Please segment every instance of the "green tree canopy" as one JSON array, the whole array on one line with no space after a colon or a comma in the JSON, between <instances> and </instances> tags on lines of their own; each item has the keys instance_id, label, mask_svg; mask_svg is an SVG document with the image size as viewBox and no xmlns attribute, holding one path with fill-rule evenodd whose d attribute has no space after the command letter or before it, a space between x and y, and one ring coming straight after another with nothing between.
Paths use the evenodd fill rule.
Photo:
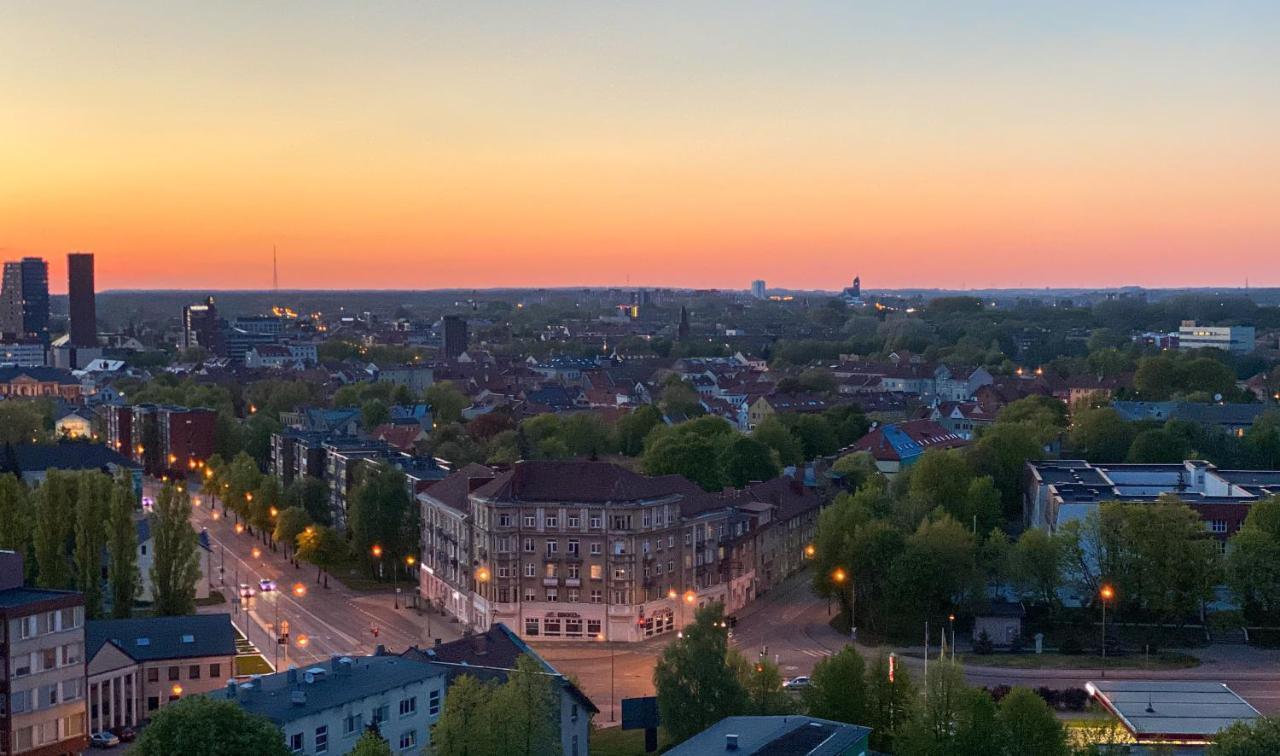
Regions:
<instances>
[{"instance_id":1,"label":"green tree canopy","mask_svg":"<svg viewBox=\"0 0 1280 756\"><path fill-rule=\"evenodd\" d=\"M727 630L722 627L723 609L720 604L712 604L697 611L694 622L685 628L684 637L667 645L654 668L654 679L661 721L674 742L682 742L727 716L743 713L747 708L747 693L728 662Z\"/></svg>"},{"instance_id":2,"label":"green tree canopy","mask_svg":"<svg viewBox=\"0 0 1280 756\"><path fill-rule=\"evenodd\" d=\"M264 717L251 714L235 702L192 695L153 713L150 723L139 736L136 748L140 756L170 756L174 754L198 754L202 756L289 756L281 730Z\"/></svg>"}]
</instances>

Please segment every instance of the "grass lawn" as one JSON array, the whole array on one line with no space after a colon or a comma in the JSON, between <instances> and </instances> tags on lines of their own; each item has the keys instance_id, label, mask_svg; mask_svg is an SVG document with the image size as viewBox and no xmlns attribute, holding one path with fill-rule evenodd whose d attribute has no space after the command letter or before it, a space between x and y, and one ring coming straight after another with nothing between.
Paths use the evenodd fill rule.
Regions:
<instances>
[{"instance_id":1,"label":"grass lawn","mask_svg":"<svg viewBox=\"0 0 1280 756\"><path fill-rule=\"evenodd\" d=\"M237 656L235 659L235 675L271 674L272 670L269 664L262 655L252 655L250 656Z\"/></svg>"},{"instance_id":2,"label":"grass lawn","mask_svg":"<svg viewBox=\"0 0 1280 756\"><path fill-rule=\"evenodd\" d=\"M213 590L207 598L197 599L195 601L195 606L207 606L218 605L226 603L226 599L220 591Z\"/></svg>"},{"instance_id":3,"label":"grass lawn","mask_svg":"<svg viewBox=\"0 0 1280 756\"><path fill-rule=\"evenodd\" d=\"M592 729L589 740L590 752L596 756L644 756L644 730L623 730L619 727ZM658 736L658 748L659 752L671 747L663 730L659 729Z\"/></svg>"},{"instance_id":4,"label":"grass lawn","mask_svg":"<svg viewBox=\"0 0 1280 756\"><path fill-rule=\"evenodd\" d=\"M967 654L962 656L963 663L969 665L1006 668L1031 669L1051 668L1066 669L1079 669L1114 668L1166 670L1192 668L1201 664L1197 658L1188 654L1173 652L1163 652L1150 656L1149 661L1144 655L1108 656L1104 662L1100 655L1092 654L1067 655L1055 653L1031 654L997 654L985 655Z\"/></svg>"}]
</instances>

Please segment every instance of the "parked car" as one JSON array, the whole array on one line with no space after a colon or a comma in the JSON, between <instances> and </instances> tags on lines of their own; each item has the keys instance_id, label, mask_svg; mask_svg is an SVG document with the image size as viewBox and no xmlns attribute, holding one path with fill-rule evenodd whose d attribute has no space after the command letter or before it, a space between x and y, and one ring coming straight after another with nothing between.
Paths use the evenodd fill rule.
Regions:
<instances>
[{"instance_id":1,"label":"parked car","mask_svg":"<svg viewBox=\"0 0 1280 756\"><path fill-rule=\"evenodd\" d=\"M91 747L98 748L112 748L120 744L120 738L110 732L102 731L92 733L89 740Z\"/></svg>"},{"instance_id":2,"label":"parked car","mask_svg":"<svg viewBox=\"0 0 1280 756\"><path fill-rule=\"evenodd\" d=\"M799 676L789 680L784 683L784 688L791 690L797 690L809 687L811 683L809 676Z\"/></svg>"},{"instance_id":3,"label":"parked car","mask_svg":"<svg viewBox=\"0 0 1280 756\"><path fill-rule=\"evenodd\" d=\"M127 726L119 726L111 729L111 733L117 736L122 743L134 742L138 734L134 728Z\"/></svg>"},{"instance_id":4,"label":"parked car","mask_svg":"<svg viewBox=\"0 0 1280 756\"><path fill-rule=\"evenodd\" d=\"M266 593L276 590L276 582L273 580L264 578L259 581L259 592Z\"/></svg>"}]
</instances>

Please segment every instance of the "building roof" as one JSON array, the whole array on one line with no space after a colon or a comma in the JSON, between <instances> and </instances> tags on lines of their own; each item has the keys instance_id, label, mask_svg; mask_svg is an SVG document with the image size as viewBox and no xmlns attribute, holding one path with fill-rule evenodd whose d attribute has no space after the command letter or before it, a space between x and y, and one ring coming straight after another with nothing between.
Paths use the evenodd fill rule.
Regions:
<instances>
[{"instance_id":1,"label":"building roof","mask_svg":"<svg viewBox=\"0 0 1280 756\"><path fill-rule=\"evenodd\" d=\"M726 746L729 738L736 735L736 753L745 756L841 756L867 739L872 731L865 727L806 716L735 716L726 718L667 752L670 756L701 756L705 754L728 752Z\"/></svg>"},{"instance_id":2,"label":"building roof","mask_svg":"<svg viewBox=\"0 0 1280 756\"><path fill-rule=\"evenodd\" d=\"M16 587L0 591L0 609L10 609L51 600L72 597L81 597L80 593L73 591L56 590L25 587Z\"/></svg>"},{"instance_id":3,"label":"building roof","mask_svg":"<svg viewBox=\"0 0 1280 756\"><path fill-rule=\"evenodd\" d=\"M427 649L411 647L403 653L403 657L422 662L449 666L443 667L449 676L450 683L461 674L474 674L483 679L496 679L505 681L508 672L515 669L518 658L522 655L530 656L550 675L554 675L565 690L591 712L599 712L598 708L566 677L561 674L514 633L504 623L495 623L487 631Z\"/></svg>"},{"instance_id":4,"label":"building roof","mask_svg":"<svg viewBox=\"0 0 1280 756\"><path fill-rule=\"evenodd\" d=\"M1201 741L1211 740L1216 733L1238 721L1252 721L1262 716L1255 708L1224 684L1205 681L1103 680L1086 683L1086 690L1105 708L1120 719L1121 723L1142 743L1162 740Z\"/></svg>"},{"instance_id":5,"label":"building roof","mask_svg":"<svg viewBox=\"0 0 1280 756\"><path fill-rule=\"evenodd\" d=\"M1131 421L1149 420L1161 422L1173 419L1208 425L1251 426L1269 407L1260 403L1245 404L1241 403L1224 404L1168 401L1162 402L1114 401L1111 406L1125 419Z\"/></svg>"},{"instance_id":6,"label":"building roof","mask_svg":"<svg viewBox=\"0 0 1280 756\"><path fill-rule=\"evenodd\" d=\"M70 370L51 367L20 367L6 366L0 368L0 383L9 383L24 377L32 381L43 383L56 383L60 385L80 385L79 381Z\"/></svg>"},{"instance_id":7,"label":"building roof","mask_svg":"<svg viewBox=\"0 0 1280 756\"><path fill-rule=\"evenodd\" d=\"M248 711L265 717L278 725L349 704L407 685L445 676L445 672L435 666L400 656L374 656L334 657L329 662L262 676L243 684L230 684L224 689L206 694L213 699L235 701Z\"/></svg>"},{"instance_id":8,"label":"building roof","mask_svg":"<svg viewBox=\"0 0 1280 756\"><path fill-rule=\"evenodd\" d=\"M128 619L90 620L85 627L86 659L90 659L109 641L132 659L142 661L236 655L235 634L229 614L201 614L177 617L153 617Z\"/></svg>"},{"instance_id":9,"label":"building roof","mask_svg":"<svg viewBox=\"0 0 1280 756\"><path fill-rule=\"evenodd\" d=\"M874 428L848 448L847 452L868 451L877 461L908 461L933 448L949 449L963 446L968 443L964 438L947 430L931 420L918 419L899 423L887 423Z\"/></svg>"},{"instance_id":10,"label":"building roof","mask_svg":"<svg viewBox=\"0 0 1280 756\"><path fill-rule=\"evenodd\" d=\"M64 440L54 444L26 444L8 445L0 457L0 472L37 473L50 469L69 470L80 470L114 468L141 469L139 465L102 444L92 443L87 440Z\"/></svg>"},{"instance_id":11,"label":"building roof","mask_svg":"<svg viewBox=\"0 0 1280 756\"><path fill-rule=\"evenodd\" d=\"M475 490L477 496L502 502L566 501L596 503L649 500L674 495L698 495L702 490L680 475L644 476L614 463L582 460L527 460L518 462L509 470L499 474L490 482Z\"/></svg>"},{"instance_id":12,"label":"building roof","mask_svg":"<svg viewBox=\"0 0 1280 756\"><path fill-rule=\"evenodd\" d=\"M495 477L495 470L477 463L471 463L450 474L442 480L432 485L421 494L436 500L453 509L463 513L469 513L470 508L468 498L474 481L491 480Z\"/></svg>"}]
</instances>

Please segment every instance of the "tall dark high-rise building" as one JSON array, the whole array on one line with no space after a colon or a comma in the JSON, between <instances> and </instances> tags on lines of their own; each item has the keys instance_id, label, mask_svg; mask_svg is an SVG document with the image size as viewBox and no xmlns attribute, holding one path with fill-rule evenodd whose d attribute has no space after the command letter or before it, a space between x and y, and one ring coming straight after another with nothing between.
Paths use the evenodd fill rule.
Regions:
<instances>
[{"instance_id":1,"label":"tall dark high-rise building","mask_svg":"<svg viewBox=\"0 0 1280 756\"><path fill-rule=\"evenodd\" d=\"M185 306L183 310L183 328L182 349L190 349L196 347L202 348L212 355L223 355L226 349L222 326L213 297L207 297L204 303Z\"/></svg>"},{"instance_id":2,"label":"tall dark high-rise building","mask_svg":"<svg viewBox=\"0 0 1280 756\"><path fill-rule=\"evenodd\" d=\"M456 358L466 351L468 344L468 329L466 319L457 315L446 315L442 319L443 354L449 358Z\"/></svg>"},{"instance_id":3,"label":"tall dark high-rise building","mask_svg":"<svg viewBox=\"0 0 1280 756\"><path fill-rule=\"evenodd\" d=\"M677 327L677 341L685 341L689 338L690 330L690 323L688 309L682 305L680 311L679 321Z\"/></svg>"},{"instance_id":4,"label":"tall dark high-rise building","mask_svg":"<svg viewBox=\"0 0 1280 756\"><path fill-rule=\"evenodd\" d=\"M48 267L43 258L27 257L19 261L5 262L3 280L0 284L0 332L21 338L39 338L47 341L49 318Z\"/></svg>"},{"instance_id":5,"label":"tall dark high-rise building","mask_svg":"<svg viewBox=\"0 0 1280 756\"><path fill-rule=\"evenodd\" d=\"M71 344L75 346L97 346L97 340L94 257L92 253L69 253L68 258L68 288L70 321L68 331Z\"/></svg>"}]
</instances>

